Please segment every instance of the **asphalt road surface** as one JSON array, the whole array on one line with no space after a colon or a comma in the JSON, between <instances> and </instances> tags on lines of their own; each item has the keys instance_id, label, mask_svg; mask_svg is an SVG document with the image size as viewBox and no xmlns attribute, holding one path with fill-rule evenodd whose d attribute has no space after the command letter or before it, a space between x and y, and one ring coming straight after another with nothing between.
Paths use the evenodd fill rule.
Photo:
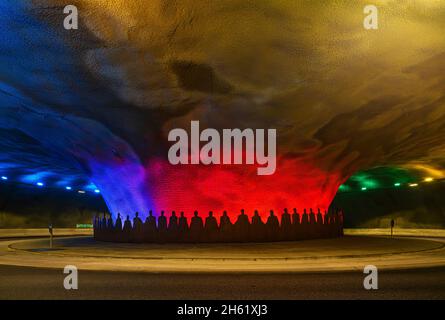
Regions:
<instances>
[{"instance_id":1,"label":"asphalt road surface","mask_svg":"<svg viewBox=\"0 0 445 320\"><path fill-rule=\"evenodd\" d=\"M250 299L254 300L261 299L445 299L445 267L437 268L395 271L383 271L379 273L379 289L370 291L363 289L364 274L360 271L338 273L286 274L163 274L85 271L79 270L79 290L65 290L63 286L64 270L6 266L0 266L0 299L7 299Z\"/></svg>"}]
</instances>

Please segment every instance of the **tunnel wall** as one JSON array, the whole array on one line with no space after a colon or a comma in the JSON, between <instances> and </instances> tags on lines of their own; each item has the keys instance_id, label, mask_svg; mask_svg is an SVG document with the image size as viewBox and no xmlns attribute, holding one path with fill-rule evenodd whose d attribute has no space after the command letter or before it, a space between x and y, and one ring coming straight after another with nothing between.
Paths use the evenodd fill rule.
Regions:
<instances>
[{"instance_id":1,"label":"tunnel wall","mask_svg":"<svg viewBox=\"0 0 445 320\"><path fill-rule=\"evenodd\" d=\"M357 227L368 228L388 227L391 219L395 219L397 226L405 228L445 228L445 183L438 182L430 184L422 184L415 188L408 187L380 189L352 192L337 193L331 206L343 208L345 213L345 228Z\"/></svg>"},{"instance_id":2,"label":"tunnel wall","mask_svg":"<svg viewBox=\"0 0 445 320\"><path fill-rule=\"evenodd\" d=\"M387 227L391 218L395 218L398 227L445 228L445 183L434 183L430 185L424 184L415 189L409 188L393 188L351 192L338 193L331 206L343 208L345 213L345 227ZM92 219L96 213L101 213L107 210L105 203L100 195L90 194L79 194L62 190L46 188L40 189L34 186L0 184L0 228L47 227L50 220L57 227L72 227L80 223L91 223Z\"/></svg>"},{"instance_id":3,"label":"tunnel wall","mask_svg":"<svg viewBox=\"0 0 445 320\"><path fill-rule=\"evenodd\" d=\"M34 186L14 185L10 185L0 184L0 228L38 228L47 227L50 222L56 227L60 227L72 228L79 224L92 224L92 218L97 213L107 211L105 204L100 195L92 194L79 194L74 191L69 192L64 190L51 189L45 188L38 188Z\"/></svg>"}]
</instances>

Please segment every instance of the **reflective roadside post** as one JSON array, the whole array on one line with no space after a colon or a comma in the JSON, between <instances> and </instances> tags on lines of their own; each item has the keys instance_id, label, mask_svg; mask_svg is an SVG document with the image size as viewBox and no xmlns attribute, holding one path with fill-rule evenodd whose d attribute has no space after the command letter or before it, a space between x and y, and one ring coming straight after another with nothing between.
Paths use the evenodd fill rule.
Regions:
<instances>
[{"instance_id":1,"label":"reflective roadside post","mask_svg":"<svg viewBox=\"0 0 445 320\"><path fill-rule=\"evenodd\" d=\"M391 229L391 237L393 237L393 231L395 223L394 219L391 219L390 225Z\"/></svg>"},{"instance_id":2,"label":"reflective roadside post","mask_svg":"<svg viewBox=\"0 0 445 320\"><path fill-rule=\"evenodd\" d=\"M53 228L52 224L49 224L48 228L50 236L50 249L52 249L53 245Z\"/></svg>"}]
</instances>

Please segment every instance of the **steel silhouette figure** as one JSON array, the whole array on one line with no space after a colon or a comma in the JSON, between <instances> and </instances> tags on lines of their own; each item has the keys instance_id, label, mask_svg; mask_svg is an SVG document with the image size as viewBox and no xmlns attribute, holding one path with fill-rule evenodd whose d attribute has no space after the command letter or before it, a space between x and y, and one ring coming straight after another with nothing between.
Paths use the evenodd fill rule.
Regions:
<instances>
[{"instance_id":1,"label":"steel silhouette figure","mask_svg":"<svg viewBox=\"0 0 445 320\"><path fill-rule=\"evenodd\" d=\"M324 236L323 216L320 210L320 208L317 209L316 220L316 225L314 225L314 236L318 238L323 238Z\"/></svg>"},{"instance_id":2,"label":"steel silhouette figure","mask_svg":"<svg viewBox=\"0 0 445 320\"><path fill-rule=\"evenodd\" d=\"M152 243L157 241L157 236L158 232L157 228L156 219L153 215L153 213L151 209L148 216L145 221L143 228L144 237L144 241L151 243Z\"/></svg>"},{"instance_id":3,"label":"steel silhouette figure","mask_svg":"<svg viewBox=\"0 0 445 320\"><path fill-rule=\"evenodd\" d=\"M114 227L113 220L111 215L108 216L107 224L107 228L110 232Z\"/></svg>"},{"instance_id":4,"label":"steel silhouette figure","mask_svg":"<svg viewBox=\"0 0 445 320\"><path fill-rule=\"evenodd\" d=\"M305 210L301 216L294 207L292 216L285 207L281 216L281 222L272 209L265 224L256 209L250 221L243 208L234 225L225 210L220 218L219 224L212 211L210 211L204 222L196 210L190 224L182 211L179 218L173 210L167 224L167 218L162 210L157 221L151 210L144 223L140 218L137 211L132 223L128 214L122 228L122 219L119 212L114 224L111 216L106 214L102 217L96 214L93 221L94 227L94 239L105 241L162 243L165 242L235 242L284 241L317 238L329 238L343 236L344 215L342 210L336 209L325 209L323 215L319 207L315 215L313 209ZM392 229L395 221L390 221Z\"/></svg>"},{"instance_id":5,"label":"steel silhouette figure","mask_svg":"<svg viewBox=\"0 0 445 320\"><path fill-rule=\"evenodd\" d=\"M220 241L225 242L229 242L233 241L233 225L231 221L229 216L227 215L227 211L223 211L223 213L220 219Z\"/></svg>"},{"instance_id":6,"label":"steel silhouette figure","mask_svg":"<svg viewBox=\"0 0 445 320\"><path fill-rule=\"evenodd\" d=\"M139 213L137 212L136 211L135 216L133 219L133 227L134 229L141 228L142 226L142 221L139 217Z\"/></svg>"},{"instance_id":7,"label":"steel silhouette figure","mask_svg":"<svg viewBox=\"0 0 445 320\"><path fill-rule=\"evenodd\" d=\"M242 242L246 242L248 239L246 237L249 233L249 229L250 223L249 225L249 220L243 209L242 209L240 214L237 219L235 223L235 241Z\"/></svg>"},{"instance_id":8,"label":"steel silhouette figure","mask_svg":"<svg viewBox=\"0 0 445 320\"><path fill-rule=\"evenodd\" d=\"M279 223L277 216L275 216L273 210L270 210L270 214L268 218L266 223L267 233L267 240L270 241L275 241L279 240L279 232L280 228Z\"/></svg>"},{"instance_id":9,"label":"steel silhouette figure","mask_svg":"<svg viewBox=\"0 0 445 320\"><path fill-rule=\"evenodd\" d=\"M107 222L106 213L103 213L103 217L101 221L101 229L106 230L107 226Z\"/></svg>"},{"instance_id":10,"label":"steel silhouette figure","mask_svg":"<svg viewBox=\"0 0 445 320\"><path fill-rule=\"evenodd\" d=\"M132 230L132 226L129 215L127 215L127 217L124 223L122 235L122 240L123 238L124 242L129 242L131 238Z\"/></svg>"},{"instance_id":11,"label":"steel silhouette figure","mask_svg":"<svg viewBox=\"0 0 445 320\"><path fill-rule=\"evenodd\" d=\"M289 213L287 208L285 208L281 218L281 237L279 237L283 240L288 241L292 239L292 226L291 217Z\"/></svg>"},{"instance_id":12,"label":"steel silhouette figure","mask_svg":"<svg viewBox=\"0 0 445 320\"><path fill-rule=\"evenodd\" d=\"M94 228L97 229L99 228L100 220L98 219L100 219L98 214L96 213L94 217L93 224Z\"/></svg>"},{"instance_id":13,"label":"steel silhouette figure","mask_svg":"<svg viewBox=\"0 0 445 320\"><path fill-rule=\"evenodd\" d=\"M188 234L189 232L189 228L187 219L184 215L184 212L181 212L180 214L178 228L178 238L180 242L188 242L189 240Z\"/></svg>"},{"instance_id":14,"label":"steel silhouette figure","mask_svg":"<svg viewBox=\"0 0 445 320\"><path fill-rule=\"evenodd\" d=\"M178 240L179 227L178 222L178 218L175 211L172 211L172 213L169 219L168 230L168 238L169 242L177 242Z\"/></svg>"},{"instance_id":15,"label":"steel silhouette figure","mask_svg":"<svg viewBox=\"0 0 445 320\"><path fill-rule=\"evenodd\" d=\"M265 225L260 216L258 210L255 210L252 219L252 223L251 223L249 240L251 241L260 242L266 241L266 234Z\"/></svg>"},{"instance_id":16,"label":"steel silhouette figure","mask_svg":"<svg viewBox=\"0 0 445 320\"><path fill-rule=\"evenodd\" d=\"M317 224L322 225L323 223L323 216L320 210L320 208L318 208L317 217Z\"/></svg>"},{"instance_id":17,"label":"steel silhouette figure","mask_svg":"<svg viewBox=\"0 0 445 320\"><path fill-rule=\"evenodd\" d=\"M301 224L304 225L308 225L309 223L309 216L308 216L306 208L305 208L303 212L302 218L301 220Z\"/></svg>"},{"instance_id":18,"label":"steel silhouette figure","mask_svg":"<svg viewBox=\"0 0 445 320\"><path fill-rule=\"evenodd\" d=\"M300 214L298 213L296 208L293 208L292 221L292 225L293 229L292 234L293 232L293 239L298 240L298 239L302 239L301 231L301 227Z\"/></svg>"},{"instance_id":19,"label":"steel silhouette figure","mask_svg":"<svg viewBox=\"0 0 445 320\"><path fill-rule=\"evenodd\" d=\"M164 243L167 239L167 227L168 227L167 223L167 219L164 214L164 211L161 211L161 214L158 218L158 241L162 243Z\"/></svg>"},{"instance_id":20,"label":"steel silhouette figure","mask_svg":"<svg viewBox=\"0 0 445 320\"><path fill-rule=\"evenodd\" d=\"M216 219L213 215L213 211L210 211L208 216L205 221L205 228L204 226L205 231L204 233L205 237L204 241L207 242L216 242L218 239L218 224Z\"/></svg>"},{"instance_id":21,"label":"steel silhouette figure","mask_svg":"<svg viewBox=\"0 0 445 320\"><path fill-rule=\"evenodd\" d=\"M141 219L139 217L139 213L137 212L136 211L135 216L133 219L133 225L131 241L138 242L143 242L143 223Z\"/></svg>"},{"instance_id":22,"label":"steel silhouette figure","mask_svg":"<svg viewBox=\"0 0 445 320\"><path fill-rule=\"evenodd\" d=\"M115 231L117 231L120 235L120 233L122 230L122 221L120 213L118 213L118 216L115 223Z\"/></svg>"},{"instance_id":23,"label":"steel silhouette figure","mask_svg":"<svg viewBox=\"0 0 445 320\"><path fill-rule=\"evenodd\" d=\"M204 228L203 223L203 221L201 217L200 218L197 211L195 211L193 216L191 220L190 229L190 240L193 242L198 242L202 240Z\"/></svg>"},{"instance_id":24,"label":"steel silhouette figure","mask_svg":"<svg viewBox=\"0 0 445 320\"><path fill-rule=\"evenodd\" d=\"M311 225L315 225L316 223L316 217L311 207L309 215L309 222Z\"/></svg>"}]
</instances>

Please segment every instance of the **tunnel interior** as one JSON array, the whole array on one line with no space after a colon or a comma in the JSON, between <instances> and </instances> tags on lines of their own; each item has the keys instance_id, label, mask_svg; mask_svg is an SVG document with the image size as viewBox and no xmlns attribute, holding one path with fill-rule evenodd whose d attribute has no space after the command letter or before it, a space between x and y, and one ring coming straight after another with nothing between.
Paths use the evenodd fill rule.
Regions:
<instances>
[{"instance_id":1,"label":"tunnel interior","mask_svg":"<svg viewBox=\"0 0 445 320\"><path fill-rule=\"evenodd\" d=\"M364 1L319 3L302 1L250 2L231 0L223 2L169 1L69 1L79 8L79 30L64 30L63 25L65 0L17 0L0 2L0 17L4 26L0 30L0 165L3 225L12 225L8 217L18 215L17 224L30 223L25 215L42 217L37 222L58 219L62 225L90 219L83 212L109 211L114 218L119 213L132 216L138 211L144 220L149 211L183 211L190 217L195 209L202 212L227 210L233 217L242 209L252 213L256 208L264 218L271 209L280 212L285 208L319 208L324 211L333 206L345 207L350 213L349 223L354 226L375 226L394 214L407 225L444 226L444 205L439 195L443 192L445 141L445 3L433 1L390 2L376 1L382 15L380 28L374 31L364 30L362 22ZM258 176L252 165L173 165L168 162L168 132L175 128L188 129L192 120L199 120L203 128L277 129L277 170L272 176ZM20 202L34 196L46 203L48 210L37 210Z\"/></svg>"}]
</instances>

